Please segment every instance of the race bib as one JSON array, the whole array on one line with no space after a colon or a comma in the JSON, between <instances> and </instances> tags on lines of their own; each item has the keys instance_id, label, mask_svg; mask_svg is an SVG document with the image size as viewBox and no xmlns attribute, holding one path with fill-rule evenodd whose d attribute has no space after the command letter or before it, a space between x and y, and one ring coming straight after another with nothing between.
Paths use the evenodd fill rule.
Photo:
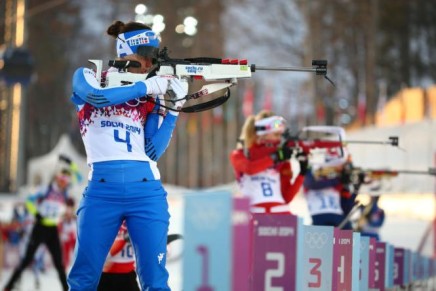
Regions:
<instances>
[{"instance_id":1,"label":"race bib","mask_svg":"<svg viewBox=\"0 0 436 291\"><path fill-rule=\"evenodd\" d=\"M343 214L340 203L340 194L336 189L332 188L326 188L328 189L310 190L306 193L306 197L310 214L313 215L330 213L333 214Z\"/></svg>"},{"instance_id":2,"label":"race bib","mask_svg":"<svg viewBox=\"0 0 436 291\"><path fill-rule=\"evenodd\" d=\"M276 171L272 169L267 170L262 172L255 175L244 175L241 179L239 185L244 196L250 197L251 204L266 203L274 202L281 203L285 202L282 196L281 189L280 174Z\"/></svg>"},{"instance_id":3,"label":"race bib","mask_svg":"<svg viewBox=\"0 0 436 291\"><path fill-rule=\"evenodd\" d=\"M52 219L56 221L60 221L61 218L65 211L65 205L60 201L45 199L45 201L44 199L40 205L39 203L38 209L39 213L45 218Z\"/></svg>"}]
</instances>

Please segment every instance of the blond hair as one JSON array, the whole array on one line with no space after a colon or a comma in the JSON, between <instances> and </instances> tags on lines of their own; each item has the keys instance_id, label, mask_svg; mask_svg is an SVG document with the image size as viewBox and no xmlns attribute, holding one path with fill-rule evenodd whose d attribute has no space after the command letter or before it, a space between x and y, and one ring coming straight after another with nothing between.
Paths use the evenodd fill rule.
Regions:
<instances>
[{"instance_id":1,"label":"blond hair","mask_svg":"<svg viewBox=\"0 0 436 291\"><path fill-rule=\"evenodd\" d=\"M249 148L254 144L256 139L255 122L275 115L272 111L265 110L261 110L257 115L251 115L247 117L242 128L241 133L239 139L240 143L238 143L237 148Z\"/></svg>"}]
</instances>

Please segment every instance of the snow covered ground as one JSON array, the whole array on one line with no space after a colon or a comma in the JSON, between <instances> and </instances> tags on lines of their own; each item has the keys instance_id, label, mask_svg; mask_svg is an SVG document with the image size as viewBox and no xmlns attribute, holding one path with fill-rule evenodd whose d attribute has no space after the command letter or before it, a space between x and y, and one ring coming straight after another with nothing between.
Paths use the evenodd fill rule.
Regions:
<instances>
[{"instance_id":1,"label":"snow covered ground","mask_svg":"<svg viewBox=\"0 0 436 291\"><path fill-rule=\"evenodd\" d=\"M417 250L421 240L433 217L435 206L433 200L433 194L400 194L396 195L390 194L386 194L380 201L381 207L385 209L387 215L385 224L382 230L381 235L384 240L396 246L409 248L413 250ZM183 188L167 185L166 188L169 194L170 209L171 215L170 233L183 233L183 193L193 191ZM171 254L167 266L170 273L170 285L174 291L179 291L182 283L181 272L181 259L170 260ZM62 290L56 272L51 268L41 275L41 284L39 290L48 291L57 291ZM294 214L304 217L304 224L310 224L310 218L307 211L307 206L303 196L300 193L291 204L291 209ZM37 290L35 287L35 278L31 271L26 271L22 277L20 288L21 291L32 291ZM3 288L5 281L10 277L11 269L4 269L0 276L0 287ZM431 233L424 249L424 254L431 255L433 242L433 233ZM183 244L180 242L175 244L170 251L173 252L173 258L179 254ZM236 188L234 184L217 187L215 189L220 190L224 189L234 192ZM359 199L364 203L367 198L364 196Z\"/></svg>"},{"instance_id":2,"label":"snow covered ground","mask_svg":"<svg viewBox=\"0 0 436 291\"><path fill-rule=\"evenodd\" d=\"M61 291L62 287L58 278L56 272L54 268L50 268L43 275L41 273L40 286L38 290L35 284L35 277L31 271L32 270L26 270L23 275L19 283L16 285L14 290L25 291L33 291L37 290L46 291ZM11 270L9 269L3 271L1 275L1 288L3 288L9 278L11 274Z\"/></svg>"}]
</instances>

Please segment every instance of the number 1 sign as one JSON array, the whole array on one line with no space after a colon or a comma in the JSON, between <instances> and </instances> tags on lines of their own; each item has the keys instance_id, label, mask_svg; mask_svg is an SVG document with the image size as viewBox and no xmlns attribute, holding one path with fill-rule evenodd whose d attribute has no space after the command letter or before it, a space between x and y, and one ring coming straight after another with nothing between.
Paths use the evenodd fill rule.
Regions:
<instances>
[{"instance_id":1,"label":"number 1 sign","mask_svg":"<svg viewBox=\"0 0 436 291\"><path fill-rule=\"evenodd\" d=\"M202 291L227 291L231 289L231 221L232 200L231 193L227 192L207 192L203 193L186 194L184 198L185 206L183 264L183 290Z\"/></svg>"},{"instance_id":2,"label":"number 1 sign","mask_svg":"<svg viewBox=\"0 0 436 291\"><path fill-rule=\"evenodd\" d=\"M334 230L334 234L333 261L333 269L332 290L352 290L352 276L353 268L352 270L353 239L353 234L352 230L343 230L335 228Z\"/></svg>"}]
</instances>

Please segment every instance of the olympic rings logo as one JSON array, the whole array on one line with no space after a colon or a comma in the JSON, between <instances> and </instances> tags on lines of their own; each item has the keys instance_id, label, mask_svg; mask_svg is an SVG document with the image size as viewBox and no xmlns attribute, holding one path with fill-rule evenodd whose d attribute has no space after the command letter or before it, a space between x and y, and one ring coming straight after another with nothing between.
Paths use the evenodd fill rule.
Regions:
<instances>
[{"instance_id":1,"label":"olympic rings logo","mask_svg":"<svg viewBox=\"0 0 436 291\"><path fill-rule=\"evenodd\" d=\"M326 233L318 232L305 232L304 238L305 242L309 247L313 249L314 248L321 249L327 243L328 237Z\"/></svg>"}]
</instances>

